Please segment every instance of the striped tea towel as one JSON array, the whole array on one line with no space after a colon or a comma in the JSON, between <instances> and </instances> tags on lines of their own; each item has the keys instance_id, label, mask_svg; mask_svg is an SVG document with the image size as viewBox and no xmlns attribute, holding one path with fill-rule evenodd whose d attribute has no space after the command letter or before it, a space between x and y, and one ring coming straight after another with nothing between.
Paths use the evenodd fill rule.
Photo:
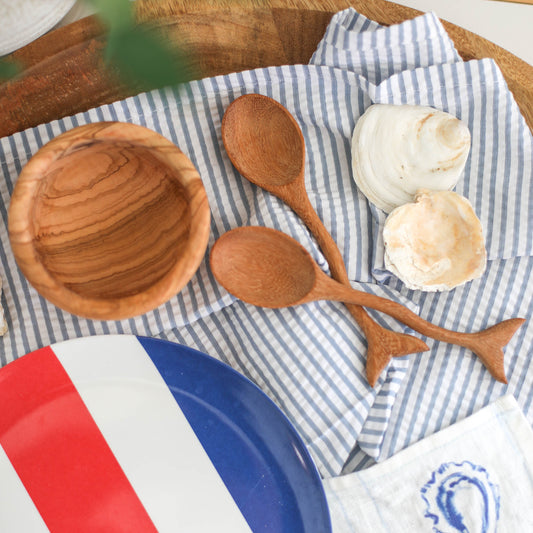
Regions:
<instances>
[{"instance_id":1,"label":"striped tea towel","mask_svg":"<svg viewBox=\"0 0 533 533\"><path fill-rule=\"evenodd\" d=\"M511 533L533 531L533 431L513 397L507 394L464 420L417 443L384 462L363 471L325 480L324 484L332 521L332 528L335 533L396 533L431 531L446 533L461 532Z\"/></svg>"},{"instance_id":2,"label":"striped tea towel","mask_svg":"<svg viewBox=\"0 0 533 533\"><path fill-rule=\"evenodd\" d=\"M444 62L396 72L377 83L369 83L367 89L370 103L410 104L430 105L448 111L466 121L472 134L472 146L463 177L455 190L470 199L484 227L489 261L485 275L480 279L449 292L432 294L408 290L384 268L381 232L386 215L362 198L371 214L370 248L372 257L367 275L385 286L395 289L419 305L422 316L445 327L473 332L511 316L532 317L533 291L528 283L533 271L533 138L497 66L492 60ZM384 459L416 441L463 418L507 392L514 394L528 418L533 424L532 394L533 380L528 370L533 338L533 324L528 320L505 350L506 371L510 383L507 387L488 378L478 362L464 349L430 341L431 353L409 358L408 376L404 381L385 428L382 409L376 401L358 439L358 443L345 468L345 472L361 469L376 460ZM335 16L344 33L367 22L359 14L347 9ZM359 53L355 48L341 56L347 69L360 73ZM333 58L338 53L325 37L318 48L324 57Z\"/></svg>"},{"instance_id":3,"label":"striped tea towel","mask_svg":"<svg viewBox=\"0 0 533 533\"><path fill-rule=\"evenodd\" d=\"M310 61L311 64L326 65L359 73L372 84L378 84L395 73L433 65L460 61L460 57L437 16L432 12L390 27L384 27L358 13L351 7L334 15L324 35Z\"/></svg>"},{"instance_id":4,"label":"striped tea towel","mask_svg":"<svg viewBox=\"0 0 533 533\"><path fill-rule=\"evenodd\" d=\"M2 280L0 276L0 336L4 335L7 331L7 322L6 324L4 313L2 301Z\"/></svg>"},{"instance_id":5,"label":"striped tea towel","mask_svg":"<svg viewBox=\"0 0 533 533\"><path fill-rule=\"evenodd\" d=\"M324 302L283 310L259 309L236 300L217 285L205 260L193 280L180 294L154 311L130 320L101 322L82 319L60 310L42 298L27 282L17 267L9 245L6 223L9 198L20 169L36 149L57 134L80 124L102 120L118 120L136 123L154 129L173 141L190 157L201 175L208 195L212 216L210 245L224 232L237 226L256 225L274 227L292 235L306 247L325 270L327 265L310 234L294 213L276 198L244 180L230 163L220 138L221 119L229 103L243 93L260 92L285 104L301 125L307 149L306 178L311 200L341 246L353 243L351 214L358 201L355 186L349 175L349 150L346 141L368 100L363 89L364 80L355 74L337 69L300 65L258 70L192 82L183 87L154 91L28 130L0 140L0 158L3 162L4 179L0 184L2 203L0 261L5 284L9 332L1 341L3 364L36 348L70 338L90 335L122 333L160 337L180 342L223 360L255 381L288 415L307 444L324 475L333 475L340 471L378 394L382 408L389 411L405 370L406 360L396 359L373 390L367 385L365 374L366 340L342 304ZM362 289L395 299L397 293L373 284L354 284ZM398 327L394 321L377 317L385 326ZM365 249L361 248L361 266L367 261Z\"/></svg>"},{"instance_id":6,"label":"striped tea towel","mask_svg":"<svg viewBox=\"0 0 533 533\"><path fill-rule=\"evenodd\" d=\"M309 234L295 215L275 198L242 179L228 160L220 139L220 122L227 104L244 92L259 92L272 96L288 107L302 127L307 149L306 178L311 199L320 215L342 248L358 239L352 235L351 214L359 202L354 184L349 175L349 152L347 143L356 119L369 103L365 90L368 81L356 74L328 67L295 66L260 70L194 82L176 90L155 91L34 128L0 141L4 180L0 185L2 202L1 267L6 274L6 296L11 333L3 339L2 364L36 348L74 337L111 333L131 333L163 337L181 342L223 359L255 381L283 408L307 443L324 475L339 473L378 395L379 417L385 424L407 364L406 359L395 359L374 390L368 387L365 376L366 348L364 337L341 304L323 303L281 311L257 309L235 301L215 283L205 261L187 288L165 305L141 317L122 322L98 322L79 319L49 304L30 287L17 268L7 240L6 210L15 180L23 165L39 147L59 133L78 125L101 120L122 120L150 127L172 140L192 159L204 180L212 212L212 232L210 244L222 233L233 227L250 224L266 225L284 230L300 240L326 270L326 264ZM358 245L361 252L352 279L362 279L368 263L365 237ZM373 284L358 287L394 298L396 293ZM367 220L356 233L363 235L371 218ZM397 327L392 321L377 317L382 324Z\"/></svg>"}]
</instances>

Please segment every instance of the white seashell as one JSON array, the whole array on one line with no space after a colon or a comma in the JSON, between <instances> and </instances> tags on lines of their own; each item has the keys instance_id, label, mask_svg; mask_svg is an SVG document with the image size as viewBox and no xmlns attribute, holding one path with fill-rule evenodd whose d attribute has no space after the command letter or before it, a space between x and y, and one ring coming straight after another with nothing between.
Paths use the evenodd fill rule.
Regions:
<instances>
[{"instance_id":1,"label":"white seashell","mask_svg":"<svg viewBox=\"0 0 533 533\"><path fill-rule=\"evenodd\" d=\"M470 149L471 136L466 124L450 114L427 106L375 104L367 109L357 122L352 137L352 160L353 176L361 192L379 208L388 213L398 206L412 201L417 190L423 188L434 190L450 190L455 187L462 174Z\"/></svg>"},{"instance_id":2,"label":"white seashell","mask_svg":"<svg viewBox=\"0 0 533 533\"><path fill-rule=\"evenodd\" d=\"M421 190L416 194L414 203L408 203L393 210L388 216L384 224L383 235L385 250L385 267L400 279L411 289L429 291L442 291L451 289L481 276L486 268L486 251L481 223L467 199L452 191L435 191Z\"/></svg>"},{"instance_id":3,"label":"white seashell","mask_svg":"<svg viewBox=\"0 0 533 533\"><path fill-rule=\"evenodd\" d=\"M3 336L7 331L7 324L5 320L4 314L1 303L0 304L0 336ZM1 300L2 290L2 280L0 277L0 298Z\"/></svg>"}]
</instances>

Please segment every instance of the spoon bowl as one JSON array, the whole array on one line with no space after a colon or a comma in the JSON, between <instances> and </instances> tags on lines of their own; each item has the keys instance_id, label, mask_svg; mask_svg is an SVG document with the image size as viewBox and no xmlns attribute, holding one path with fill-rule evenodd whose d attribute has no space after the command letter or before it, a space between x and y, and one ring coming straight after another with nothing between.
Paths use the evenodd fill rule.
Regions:
<instances>
[{"instance_id":1,"label":"spoon bowl","mask_svg":"<svg viewBox=\"0 0 533 533\"><path fill-rule=\"evenodd\" d=\"M503 348L525 320L520 318L510 319L477 333L464 333L445 329L430 323L399 303L349 287L334 280L324 273L306 250L298 242L282 232L264 227L241 227L226 233L217 240L210 253L210 261L212 272L219 283L236 297L250 304L263 307L282 308L320 300L340 301L369 307L385 313L402 322L416 331L434 339L466 347L475 352L496 380L506 383L503 359Z\"/></svg>"},{"instance_id":2,"label":"spoon bowl","mask_svg":"<svg viewBox=\"0 0 533 533\"><path fill-rule=\"evenodd\" d=\"M261 227L243 227L229 231L217 240L211 251L210 262L213 273L218 282L229 292L241 300L260 307L281 308L299 304L312 292L316 279L315 264L305 249L284 233ZM280 256L283 260L279 261Z\"/></svg>"},{"instance_id":3,"label":"spoon bowl","mask_svg":"<svg viewBox=\"0 0 533 533\"><path fill-rule=\"evenodd\" d=\"M229 106L223 118L222 128L224 145L230 159L239 172L251 182L272 193L280 187L289 185L303 175L305 163L305 153L304 140L299 126L291 114L277 101L259 94L249 94L240 97Z\"/></svg>"}]
</instances>

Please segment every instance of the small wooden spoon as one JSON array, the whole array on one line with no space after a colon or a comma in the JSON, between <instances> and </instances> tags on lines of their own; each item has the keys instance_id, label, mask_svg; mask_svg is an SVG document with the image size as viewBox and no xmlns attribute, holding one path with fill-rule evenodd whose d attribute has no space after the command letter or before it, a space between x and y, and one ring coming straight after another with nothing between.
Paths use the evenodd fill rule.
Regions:
<instances>
[{"instance_id":1,"label":"small wooden spoon","mask_svg":"<svg viewBox=\"0 0 533 533\"><path fill-rule=\"evenodd\" d=\"M297 241L282 232L264 227L249 226L231 230L217 240L210 253L211 268L216 279L224 288L238 298L253 305L272 308L282 308L319 300L339 301L373 308L389 315L422 334L435 339L468 348L478 356L494 378L506 384L503 347L507 344L524 320L519 318L509 319L476 333L465 333L444 329L425 320L399 303L351 288L332 279L323 272L310 255Z\"/></svg>"},{"instance_id":2,"label":"small wooden spoon","mask_svg":"<svg viewBox=\"0 0 533 533\"><path fill-rule=\"evenodd\" d=\"M343 284L351 286L341 253L311 204L305 188L305 145L302 133L297 123L288 110L275 100L261 94L247 94L236 99L226 110L222 124L222 138L229 157L236 168L245 178L280 198L298 214L316 239L330 267L332 277ZM380 326L360 306L348 304L348 309L363 331L367 339L368 346L366 370L368 380L372 388L391 357L429 350L423 341L413 336L391 331Z\"/></svg>"}]
</instances>

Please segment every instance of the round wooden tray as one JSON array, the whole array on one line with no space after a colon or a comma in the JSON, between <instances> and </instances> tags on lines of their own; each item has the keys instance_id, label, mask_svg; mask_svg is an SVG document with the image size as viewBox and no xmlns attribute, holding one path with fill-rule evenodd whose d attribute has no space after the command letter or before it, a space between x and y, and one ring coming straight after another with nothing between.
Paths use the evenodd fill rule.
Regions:
<instances>
[{"instance_id":1,"label":"round wooden tray","mask_svg":"<svg viewBox=\"0 0 533 533\"><path fill-rule=\"evenodd\" d=\"M180 44L191 60L191 79L274 65L307 63L321 38L329 21L334 13L351 6L364 15L384 25L398 23L420 14L417 10L381 0L136 0L138 21L148 21L160 27L169 40ZM105 39L105 30L95 17L89 17L53 31L14 53L12 57L24 65L24 71L16 78L0 85L0 137L46 122L118 100L139 92L139 87L126 87L118 82L116 76L104 63L102 55ZM499 65L529 126L533 130L533 67L500 47L453 24L442 21L464 60L492 57Z\"/></svg>"}]
</instances>

